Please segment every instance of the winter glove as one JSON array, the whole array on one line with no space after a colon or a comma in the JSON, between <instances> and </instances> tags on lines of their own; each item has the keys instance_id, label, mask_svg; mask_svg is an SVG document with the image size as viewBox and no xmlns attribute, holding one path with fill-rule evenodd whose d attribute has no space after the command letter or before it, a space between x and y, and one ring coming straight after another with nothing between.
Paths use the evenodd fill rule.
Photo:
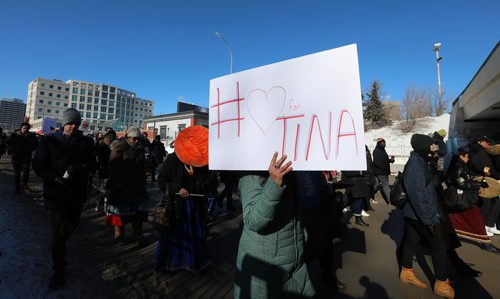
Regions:
<instances>
[{"instance_id":1,"label":"winter glove","mask_svg":"<svg viewBox=\"0 0 500 299\"><path fill-rule=\"evenodd\" d=\"M488 188L489 186L489 185L486 181L482 180L484 181L481 181L480 186L482 188Z\"/></svg>"}]
</instances>

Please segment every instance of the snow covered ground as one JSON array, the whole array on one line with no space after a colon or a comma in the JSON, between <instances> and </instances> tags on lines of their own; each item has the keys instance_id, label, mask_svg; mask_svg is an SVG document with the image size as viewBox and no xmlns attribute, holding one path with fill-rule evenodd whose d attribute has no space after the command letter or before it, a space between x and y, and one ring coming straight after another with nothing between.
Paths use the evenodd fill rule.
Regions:
<instances>
[{"instance_id":1,"label":"snow covered ground","mask_svg":"<svg viewBox=\"0 0 500 299\"><path fill-rule=\"evenodd\" d=\"M441 129L445 129L448 133L450 114L447 113L437 117L427 117L420 119L419 118L413 131L408 133L402 133L400 129L398 129L402 121L397 121L391 126L375 129L365 132L365 143L369 148L372 153L376 145L377 138L384 138L386 141L386 150L389 155L393 155L396 157L396 161L394 165L391 169L393 172L399 170L400 167L406 163L408 157L412 149L410 144L411 136L416 133L425 134L432 133Z\"/></svg>"}]
</instances>

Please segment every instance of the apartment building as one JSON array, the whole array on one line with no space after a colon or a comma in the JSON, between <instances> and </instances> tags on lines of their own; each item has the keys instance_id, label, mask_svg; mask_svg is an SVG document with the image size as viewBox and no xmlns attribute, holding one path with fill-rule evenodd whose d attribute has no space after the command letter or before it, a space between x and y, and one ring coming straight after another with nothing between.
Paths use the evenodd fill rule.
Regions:
<instances>
[{"instance_id":1,"label":"apartment building","mask_svg":"<svg viewBox=\"0 0 500 299\"><path fill-rule=\"evenodd\" d=\"M125 90L113 85L76 80L68 80L64 86L64 90L68 93L62 96L65 99L63 112L68 107L74 108L80 111L82 118L82 129L93 131L103 131L105 127L113 127L116 131L121 131L133 126L142 127L144 118L152 116L154 109L154 101L140 98L133 92ZM62 112L52 107L52 105L57 104L54 100L50 100L51 106L43 107L42 105L48 105L48 101L58 94L42 89L41 85L44 83L43 89L52 86L59 88L54 84L48 84L45 79L37 78L30 83L29 88L29 93L35 96L33 107L30 110L33 114L34 119L47 117L59 119L62 117ZM32 91L32 87L37 89ZM31 102L27 105L30 107Z\"/></svg>"},{"instance_id":2,"label":"apartment building","mask_svg":"<svg viewBox=\"0 0 500 299\"><path fill-rule=\"evenodd\" d=\"M5 131L13 131L18 128L21 123L23 122L25 114L26 109L26 105L23 100L14 98L10 99L3 98L5 99L0 100L0 127Z\"/></svg>"}]
</instances>

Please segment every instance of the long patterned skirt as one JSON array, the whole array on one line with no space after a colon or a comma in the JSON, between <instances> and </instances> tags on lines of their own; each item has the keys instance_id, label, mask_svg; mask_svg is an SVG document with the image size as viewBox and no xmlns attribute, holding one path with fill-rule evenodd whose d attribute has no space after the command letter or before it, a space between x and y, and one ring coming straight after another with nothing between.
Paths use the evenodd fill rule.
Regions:
<instances>
[{"instance_id":1,"label":"long patterned skirt","mask_svg":"<svg viewBox=\"0 0 500 299\"><path fill-rule=\"evenodd\" d=\"M475 241L482 243L489 243L490 240L486 233L484 220L478 207L474 207L464 211L458 212L450 212L449 217L458 236L467 239Z\"/></svg>"},{"instance_id":2,"label":"long patterned skirt","mask_svg":"<svg viewBox=\"0 0 500 299\"><path fill-rule=\"evenodd\" d=\"M205 219L206 209L204 203L204 199L200 197L191 197L187 199L176 198L177 201L174 215L170 218L170 228L168 232L160 233L155 258L155 272L164 269L173 271L182 269L197 272L208 266L211 262L207 244L207 229Z\"/></svg>"}]
</instances>

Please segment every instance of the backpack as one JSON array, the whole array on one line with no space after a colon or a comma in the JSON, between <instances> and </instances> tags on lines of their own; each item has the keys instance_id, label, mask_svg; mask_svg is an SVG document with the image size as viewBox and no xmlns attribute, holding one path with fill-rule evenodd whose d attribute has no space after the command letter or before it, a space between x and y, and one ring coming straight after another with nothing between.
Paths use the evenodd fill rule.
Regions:
<instances>
[{"instance_id":1,"label":"backpack","mask_svg":"<svg viewBox=\"0 0 500 299\"><path fill-rule=\"evenodd\" d=\"M397 175L391 190L390 195L390 203L400 209L404 207L407 202L406 191L404 185L404 172L399 171Z\"/></svg>"}]
</instances>

